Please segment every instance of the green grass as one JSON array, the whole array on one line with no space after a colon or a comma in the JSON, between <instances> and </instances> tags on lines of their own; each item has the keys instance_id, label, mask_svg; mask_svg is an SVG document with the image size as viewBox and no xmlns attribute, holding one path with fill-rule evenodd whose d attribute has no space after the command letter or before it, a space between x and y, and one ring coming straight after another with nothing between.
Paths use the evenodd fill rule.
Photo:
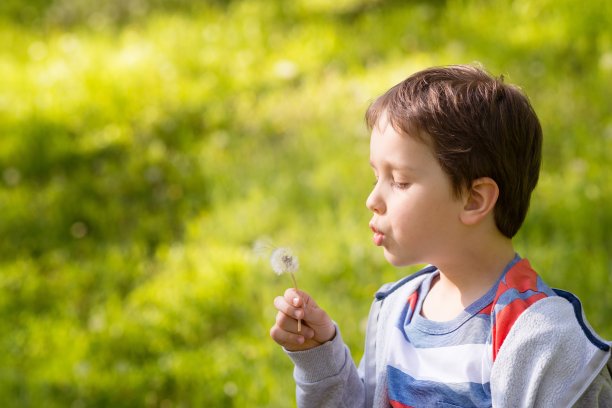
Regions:
<instances>
[{"instance_id":1,"label":"green grass","mask_svg":"<svg viewBox=\"0 0 612 408\"><path fill-rule=\"evenodd\" d=\"M371 99L416 70L432 65L477 62L525 89L541 119L545 135L543 172L525 225L515 244L551 285L574 291L582 300L591 324L606 338L612 338L612 255L612 160L612 117L610 113L612 58L612 7L607 2L537 1L384 2L375 0L190 2L185 0L109 2L42 0L27 6L12 0L0 6L0 185L0 354L0 399L11 406L211 406L293 407L292 365L267 335L275 316L272 299L292 283L287 277L276 277L253 249L259 241L294 247L301 260L300 282L339 323L356 360L363 351L363 327L372 294L382 283L400 278L415 268L393 269L370 243L365 199L371 186L364 112Z\"/></svg>"}]
</instances>

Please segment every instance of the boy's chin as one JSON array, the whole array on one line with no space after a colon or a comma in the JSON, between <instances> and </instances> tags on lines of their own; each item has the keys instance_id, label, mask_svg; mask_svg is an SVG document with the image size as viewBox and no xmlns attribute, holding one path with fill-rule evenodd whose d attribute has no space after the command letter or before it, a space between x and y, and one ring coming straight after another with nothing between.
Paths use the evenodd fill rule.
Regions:
<instances>
[{"instance_id":1,"label":"boy's chin","mask_svg":"<svg viewBox=\"0 0 612 408\"><path fill-rule=\"evenodd\" d=\"M409 266L415 264L416 262L410 260L405 257L397 256L398 255L392 253L385 248L384 251L384 255L387 261L392 265L396 267L400 267Z\"/></svg>"}]
</instances>

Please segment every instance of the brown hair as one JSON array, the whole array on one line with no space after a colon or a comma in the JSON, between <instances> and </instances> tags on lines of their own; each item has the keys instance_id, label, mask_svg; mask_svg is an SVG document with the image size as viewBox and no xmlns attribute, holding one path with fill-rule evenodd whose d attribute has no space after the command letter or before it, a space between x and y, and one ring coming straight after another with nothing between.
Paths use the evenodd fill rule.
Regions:
<instances>
[{"instance_id":1,"label":"brown hair","mask_svg":"<svg viewBox=\"0 0 612 408\"><path fill-rule=\"evenodd\" d=\"M524 221L529 206L530 196L538 181L542 146L542 130L538 119L528 99L518 87L503 83L503 77L495 78L480 68L466 65L430 68L416 73L392 88L373 102L366 112L366 121L369 128L373 128L381 116L385 112L396 131L430 144L442 168L450 178L455 196L459 197L479 177L491 177L499 186L499 195L494 211L494 218L498 229L509 238L514 236Z\"/></svg>"}]
</instances>

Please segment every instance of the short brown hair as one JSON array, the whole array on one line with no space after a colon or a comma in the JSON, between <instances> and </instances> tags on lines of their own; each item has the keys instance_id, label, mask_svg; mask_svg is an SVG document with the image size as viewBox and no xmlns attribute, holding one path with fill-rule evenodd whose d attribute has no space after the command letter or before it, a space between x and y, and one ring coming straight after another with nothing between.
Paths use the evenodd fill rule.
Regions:
<instances>
[{"instance_id":1,"label":"short brown hair","mask_svg":"<svg viewBox=\"0 0 612 408\"><path fill-rule=\"evenodd\" d=\"M373 102L366 112L366 123L371 130L385 111L390 122L397 131L431 144L433 151L445 173L449 175L455 195L459 197L479 177L491 177L499 186L499 195L494 211L494 218L498 229L509 238L514 236L524 221L532 192L538 180L541 161L542 135L541 125L528 99L518 87L503 83L503 77L495 78L479 67L468 65L457 65L442 67L434 67L415 73L392 88Z\"/></svg>"}]
</instances>

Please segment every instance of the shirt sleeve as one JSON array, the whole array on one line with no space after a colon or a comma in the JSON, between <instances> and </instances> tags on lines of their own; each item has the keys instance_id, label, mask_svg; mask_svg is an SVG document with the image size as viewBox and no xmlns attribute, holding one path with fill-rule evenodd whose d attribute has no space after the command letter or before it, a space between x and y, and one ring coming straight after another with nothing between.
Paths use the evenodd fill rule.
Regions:
<instances>
[{"instance_id":1,"label":"shirt sleeve","mask_svg":"<svg viewBox=\"0 0 612 408\"><path fill-rule=\"evenodd\" d=\"M610 359L605 367L601 370L599 374L577 401L572 408L608 408L612 407L612 359Z\"/></svg>"},{"instance_id":2,"label":"shirt sleeve","mask_svg":"<svg viewBox=\"0 0 612 408\"><path fill-rule=\"evenodd\" d=\"M312 349L294 352L285 351L295 365L294 374L296 385L296 392L297 406L300 408L365 407L365 390L363 382L359 375L348 348L343 341L338 327L336 327L336 336L330 341Z\"/></svg>"},{"instance_id":3,"label":"shirt sleeve","mask_svg":"<svg viewBox=\"0 0 612 408\"><path fill-rule=\"evenodd\" d=\"M517 319L500 349L491 371L491 387L493 407L506 408L540 407L544 406L567 407L572 406L602 370L609 358L610 353L600 349L590 341L582 327L571 303L561 297L553 296L534 303Z\"/></svg>"}]
</instances>

